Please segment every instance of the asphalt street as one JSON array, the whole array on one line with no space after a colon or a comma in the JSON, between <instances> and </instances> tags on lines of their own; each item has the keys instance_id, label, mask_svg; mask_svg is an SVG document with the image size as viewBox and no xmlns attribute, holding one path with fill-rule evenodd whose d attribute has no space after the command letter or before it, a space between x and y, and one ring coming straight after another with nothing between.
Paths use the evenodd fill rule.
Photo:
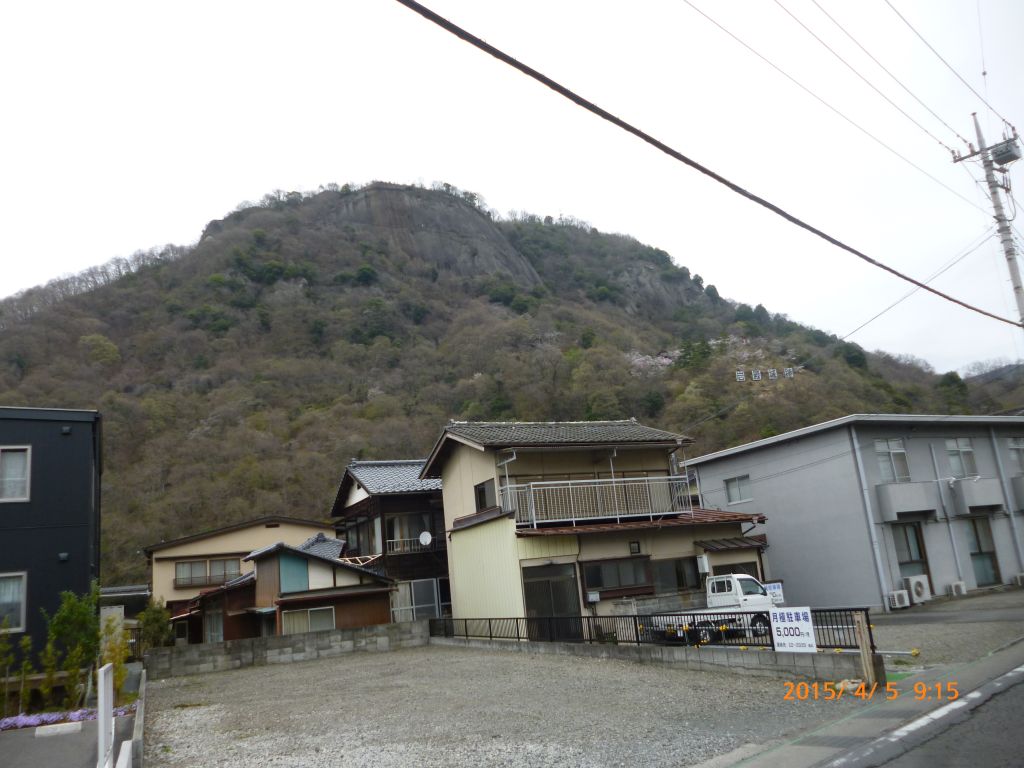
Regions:
<instances>
[{"instance_id":1,"label":"asphalt street","mask_svg":"<svg viewBox=\"0 0 1024 768\"><path fill-rule=\"evenodd\" d=\"M997 694L971 712L966 719L900 757L884 764L885 768L958 768L964 766L983 766L987 768L1016 768L1024 764L1024 735L1020 728L1020 714L1024 709L1024 680Z\"/></svg>"}]
</instances>

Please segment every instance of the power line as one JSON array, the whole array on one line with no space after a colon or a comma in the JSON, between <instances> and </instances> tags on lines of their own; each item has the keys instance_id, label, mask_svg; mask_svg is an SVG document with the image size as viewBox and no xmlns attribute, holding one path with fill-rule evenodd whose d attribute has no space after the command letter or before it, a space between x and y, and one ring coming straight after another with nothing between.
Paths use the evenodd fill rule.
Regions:
<instances>
[{"instance_id":1,"label":"power line","mask_svg":"<svg viewBox=\"0 0 1024 768\"><path fill-rule=\"evenodd\" d=\"M888 151L937 184L984 214L990 215L986 209L978 205L913 162L866 129L773 62L706 13L688 0L682 0L690 7L734 40L786 78L813 98Z\"/></svg>"},{"instance_id":2,"label":"power line","mask_svg":"<svg viewBox=\"0 0 1024 768\"><path fill-rule=\"evenodd\" d=\"M813 4L831 21L866 55L891 78L946 128L960 139L966 146L971 143L926 104L872 54L849 32L815 0L812 0Z\"/></svg>"},{"instance_id":3,"label":"power line","mask_svg":"<svg viewBox=\"0 0 1024 768\"><path fill-rule=\"evenodd\" d=\"M893 5L889 0L884 0L890 8L958 79L998 117L1006 124L1012 127L1014 125L1004 117L979 93L949 63Z\"/></svg>"},{"instance_id":4,"label":"power line","mask_svg":"<svg viewBox=\"0 0 1024 768\"><path fill-rule=\"evenodd\" d=\"M991 227L986 237L980 242L965 252L955 257L924 282L930 283L972 253L979 249L983 245L995 236L996 232ZM850 332L843 336L841 340L845 340L916 293L919 289L915 287L899 299L888 306Z\"/></svg>"},{"instance_id":5,"label":"power line","mask_svg":"<svg viewBox=\"0 0 1024 768\"><path fill-rule=\"evenodd\" d=\"M782 4L781 0L773 1L802 28L867 85L908 120L948 151L955 157L954 150L947 144L932 133L897 104L837 52L791 11Z\"/></svg>"},{"instance_id":6,"label":"power line","mask_svg":"<svg viewBox=\"0 0 1024 768\"><path fill-rule=\"evenodd\" d=\"M585 109L639 138L662 152L707 176L745 198L767 209L793 224L877 267L962 307L1015 327L1024 327L1021 323L999 316L943 293L876 260L795 216L778 206L738 185L586 99L444 18L414 0L395 0L443 29L534 79Z\"/></svg>"}]
</instances>

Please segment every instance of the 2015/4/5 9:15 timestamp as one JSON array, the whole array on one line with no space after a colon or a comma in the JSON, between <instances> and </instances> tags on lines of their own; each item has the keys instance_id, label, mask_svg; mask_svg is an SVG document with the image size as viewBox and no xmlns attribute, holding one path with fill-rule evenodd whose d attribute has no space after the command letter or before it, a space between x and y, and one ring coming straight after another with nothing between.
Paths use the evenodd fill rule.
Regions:
<instances>
[{"instance_id":1,"label":"2015/4/5 9:15 timestamp","mask_svg":"<svg viewBox=\"0 0 1024 768\"><path fill-rule=\"evenodd\" d=\"M934 700L939 701L954 701L960 697L957 681L928 684L920 681L913 683L912 692L901 692L895 683L887 683L883 686L875 683L870 686L864 683L854 686L844 686L829 682L793 682L785 681L784 686L785 690L783 699L789 701L802 701L813 700L836 701L845 696L862 700L872 700L876 697L892 701L903 695L912 695L916 701Z\"/></svg>"}]
</instances>

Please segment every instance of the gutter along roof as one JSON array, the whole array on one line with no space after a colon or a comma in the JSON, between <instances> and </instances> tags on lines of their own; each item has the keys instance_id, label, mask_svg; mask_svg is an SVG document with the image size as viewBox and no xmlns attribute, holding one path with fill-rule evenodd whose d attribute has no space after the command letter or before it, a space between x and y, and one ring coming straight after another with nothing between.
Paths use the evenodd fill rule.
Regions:
<instances>
[{"instance_id":1,"label":"gutter along roof","mask_svg":"<svg viewBox=\"0 0 1024 768\"><path fill-rule=\"evenodd\" d=\"M746 514L709 509L695 508L691 513L677 513L672 516L654 520L637 520L622 522L582 524L575 526L564 526L531 528L527 527L517 528L516 535L522 537L562 535L583 535L609 533L636 530L651 530L667 528L678 528L733 523L750 524L766 522L766 516L758 514Z\"/></svg>"},{"instance_id":2,"label":"gutter along roof","mask_svg":"<svg viewBox=\"0 0 1024 768\"><path fill-rule=\"evenodd\" d=\"M420 478L440 477L439 459L452 441L480 450L522 449L527 450L551 449L622 448L662 448L670 451L693 442L692 438L639 424L635 419L611 421L544 422L450 422L443 430L426 461Z\"/></svg>"}]
</instances>

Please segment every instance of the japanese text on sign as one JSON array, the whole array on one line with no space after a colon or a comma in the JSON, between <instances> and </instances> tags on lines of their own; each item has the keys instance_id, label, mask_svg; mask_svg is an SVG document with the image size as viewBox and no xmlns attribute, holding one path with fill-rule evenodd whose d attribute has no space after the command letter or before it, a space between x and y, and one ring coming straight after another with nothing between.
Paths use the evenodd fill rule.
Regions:
<instances>
[{"instance_id":1,"label":"japanese text on sign","mask_svg":"<svg viewBox=\"0 0 1024 768\"><path fill-rule=\"evenodd\" d=\"M817 651L813 625L809 607L789 607L770 610L771 631L776 651L785 652L806 652L813 653Z\"/></svg>"}]
</instances>

